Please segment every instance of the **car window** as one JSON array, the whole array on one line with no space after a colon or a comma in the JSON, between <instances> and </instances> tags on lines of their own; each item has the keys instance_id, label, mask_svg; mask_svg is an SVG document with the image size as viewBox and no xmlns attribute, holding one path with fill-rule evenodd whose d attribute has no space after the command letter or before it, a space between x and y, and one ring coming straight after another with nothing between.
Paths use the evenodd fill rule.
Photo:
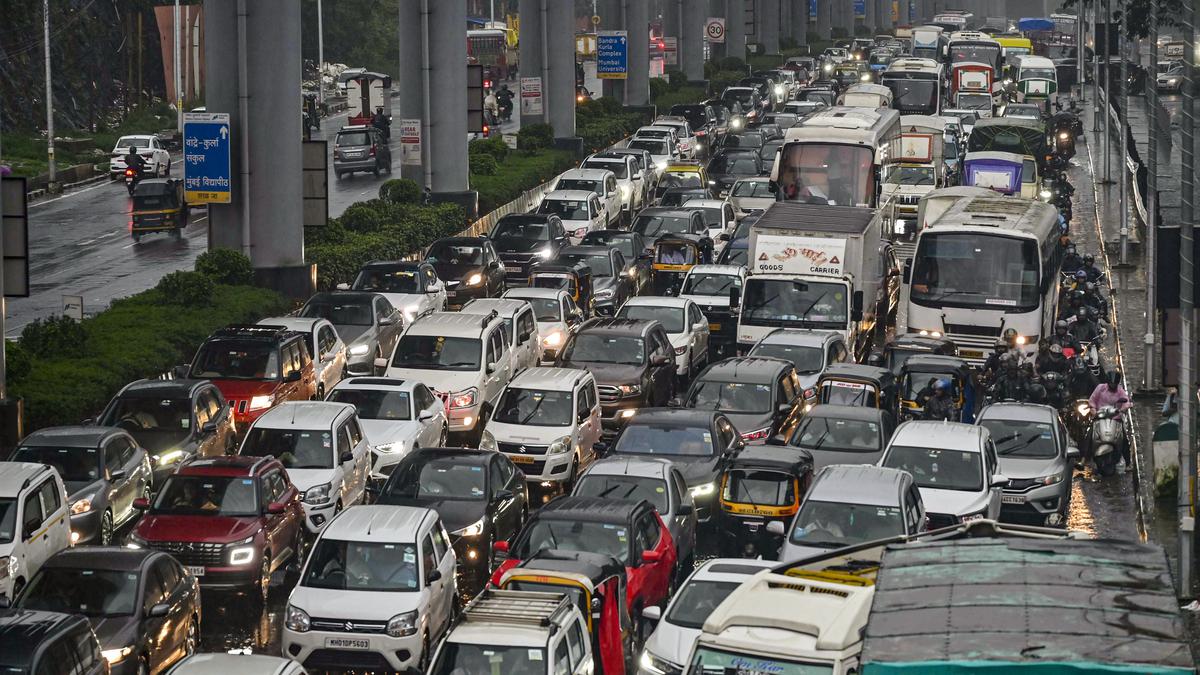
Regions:
<instances>
[{"instance_id":1,"label":"car window","mask_svg":"<svg viewBox=\"0 0 1200 675\"><path fill-rule=\"evenodd\" d=\"M737 433L735 427L726 419L720 418L717 423L719 446L722 449L728 448L734 441Z\"/></svg>"},{"instance_id":2,"label":"car window","mask_svg":"<svg viewBox=\"0 0 1200 675\"><path fill-rule=\"evenodd\" d=\"M202 408L208 413L208 417L210 421L218 418L221 410L221 404L219 400L215 389L206 389L199 392L197 403L198 403L197 412Z\"/></svg>"},{"instance_id":3,"label":"car window","mask_svg":"<svg viewBox=\"0 0 1200 675\"><path fill-rule=\"evenodd\" d=\"M682 498L687 492L686 482L679 471L673 467L670 473L672 486L672 491L675 493L672 497L673 512L677 512L677 508L675 505L679 503Z\"/></svg>"},{"instance_id":4,"label":"car window","mask_svg":"<svg viewBox=\"0 0 1200 675\"><path fill-rule=\"evenodd\" d=\"M347 424L352 447L357 447L357 445L363 441L363 433L357 417L351 417Z\"/></svg>"},{"instance_id":5,"label":"car window","mask_svg":"<svg viewBox=\"0 0 1200 675\"><path fill-rule=\"evenodd\" d=\"M336 461L340 462L342 454L351 453L354 446L351 442L348 427L348 425L343 425L338 431L337 435L338 441L338 456Z\"/></svg>"},{"instance_id":6,"label":"car window","mask_svg":"<svg viewBox=\"0 0 1200 675\"><path fill-rule=\"evenodd\" d=\"M336 333L332 327L324 324L319 330L318 335L318 344L322 357L334 349L337 341Z\"/></svg>"},{"instance_id":7,"label":"car window","mask_svg":"<svg viewBox=\"0 0 1200 675\"><path fill-rule=\"evenodd\" d=\"M427 287L437 282L437 277L435 271L431 267L427 267L422 270L422 274L424 278L424 281Z\"/></svg>"},{"instance_id":8,"label":"car window","mask_svg":"<svg viewBox=\"0 0 1200 675\"><path fill-rule=\"evenodd\" d=\"M99 644L92 630L81 624L71 633L70 640L73 647L75 657L77 658L84 672L89 672L103 658L99 648Z\"/></svg>"},{"instance_id":9,"label":"car window","mask_svg":"<svg viewBox=\"0 0 1200 675\"><path fill-rule=\"evenodd\" d=\"M554 662L554 675L570 675L571 671L571 667L568 649L567 640L562 638L555 649Z\"/></svg>"},{"instance_id":10,"label":"car window","mask_svg":"<svg viewBox=\"0 0 1200 675\"><path fill-rule=\"evenodd\" d=\"M521 314L518 320L519 329L521 333L527 333L532 336L536 336L536 327L532 310L528 310Z\"/></svg>"},{"instance_id":11,"label":"car window","mask_svg":"<svg viewBox=\"0 0 1200 675\"><path fill-rule=\"evenodd\" d=\"M784 374L779 383L779 390L780 402L785 402L789 403L793 402L799 393L795 387L795 383L790 370L789 372Z\"/></svg>"},{"instance_id":12,"label":"car window","mask_svg":"<svg viewBox=\"0 0 1200 675\"><path fill-rule=\"evenodd\" d=\"M510 485L515 475L515 467L509 459L503 455L499 455L497 459L497 464L499 465L504 485Z\"/></svg>"},{"instance_id":13,"label":"car window","mask_svg":"<svg viewBox=\"0 0 1200 675\"><path fill-rule=\"evenodd\" d=\"M434 402L432 393L422 384L419 384L414 387L414 395L415 401L419 410L424 410L432 407Z\"/></svg>"},{"instance_id":14,"label":"car window","mask_svg":"<svg viewBox=\"0 0 1200 675\"><path fill-rule=\"evenodd\" d=\"M567 642L569 650L572 669L578 669L584 656L583 635L582 627L580 622L574 622L568 631Z\"/></svg>"},{"instance_id":15,"label":"car window","mask_svg":"<svg viewBox=\"0 0 1200 675\"><path fill-rule=\"evenodd\" d=\"M424 581L426 584L430 583L430 576L436 569L437 560L431 536L428 532L423 539L421 553L422 557Z\"/></svg>"},{"instance_id":16,"label":"car window","mask_svg":"<svg viewBox=\"0 0 1200 675\"><path fill-rule=\"evenodd\" d=\"M581 422L590 415L591 408L588 404L586 395L587 385L586 385L575 391L574 396L575 396L576 412L577 417Z\"/></svg>"},{"instance_id":17,"label":"car window","mask_svg":"<svg viewBox=\"0 0 1200 675\"><path fill-rule=\"evenodd\" d=\"M504 475L499 462L492 462L489 469L490 493L493 497L502 490L507 489L508 482Z\"/></svg>"},{"instance_id":18,"label":"car window","mask_svg":"<svg viewBox=\"0 0 1200 675\"><path fill-rule=\"evenodd\" d=\"M178 564L168 556L162 556L155 562L155 566L158 570L161 576L167 595L171 595L178 586L183 577Z\"/></svg>"},{"instance_id":19,"label":"car window","mask_svg":"<svg viewBox=\"0 0 1200 675\"><path fill-rule=\"evenodd\" d=\"M123 464L120 456L120 452L117 441L120 439L110 439L105 445L103 454L104 466L107 472L111 473L119 469Z\"/></svg>"},{"instance_id":20,"label":"car window","mask_svg":"<svg viewBox=\"0 0 1200 675\"><path fill-rule=\"evenodd\" d=\"M443 536L443 530L440 526L440 522L435 524L431 531L436 561L440 561L445 554L447 549L447 543Z\"/></svg>"},{"instance_id":21,"label":"car window","mask_svg":"<svg viewBox=\"0 0 1200 675\"><path fill-rule=\"evenodd\" d=\"M47 518L57 512L62 505L60 493L56 481L51 478L41 485L39 490L43 512Z\"/></svg>"},{"instance_id":22,"label":"car window","mask_svg":"<svg viewBox=\"0 0 1200 675\"><path fill-rule=\"evenodd\" d=\"M157 566L153 566L145 573L143 581L144 585L142 597L142 606L144 615L149 612L154 605L162 603L166 599L167 593L167 586L161 571Z\"/></svg>"},{"instance_id":23,"label":"car window","mask_svg":"<svg viewBox=\"0 0 1200 675\"><path fill-rule=\"evenodd\" d=\"M75 654L74 646L69 634L61 636L45 647L37 663L36 670L36 675L74 675L82 673L82 667Z\"/></svg>"},{"instance_id":24,"label":"car window","mask_svg":"<svg viewBox=\"0 0 1200 675\"><path fill-rule=\"evenodd\" d=\"M22 534L27 537L37 532L44 520L41 500L37 490L30 492L25 498L23 503L22 526Z\"/></svg>"},{"instance_id":25,"label":"car window","mask_svg":"<svg viewBox=\"0 0 1200 675\"><path fill-rule=\"evenodd\" d=\"M499 335L500 331L496 330L488 337L488 342L486 360L486 364L491 364L498 363L501 350L498 345L502 344Z\"/></svg>"},{"instance_id":26,"label":"car window","mask_svg":"<svg viewBox=\"0 0 1200 675\"><path fill-rule=\"evenodd\" d=\"M298 369L297 356L295 350L295 343L284 346L281 350L282 360L282 373L285 378L292 372Z\"/></svg>"},{"instance_id":27,"label":"car window","mask_svg":"<svg viewBox=\"0 0 1200 675\"><path fill-rule=\"evenodd\" d=\"M267 503L273 503L280 502L284 490L281 477L278 471L272 471L262 476L263 493Z\"/></svg>"}]
</instances>

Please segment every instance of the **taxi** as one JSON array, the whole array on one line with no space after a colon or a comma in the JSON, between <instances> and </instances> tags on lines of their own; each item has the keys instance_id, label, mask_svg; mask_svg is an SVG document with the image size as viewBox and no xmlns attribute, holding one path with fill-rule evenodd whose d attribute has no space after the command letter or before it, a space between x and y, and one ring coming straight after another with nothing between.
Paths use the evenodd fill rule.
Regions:
<instances>
[{"instance_id":1,"label":"taxi","mask_svg":"<svg viewBox=\"0 0 1200 675\"><path fill-rule=\"evenodd\" d=\"M676 160L669 163L661 174L660 179L670 175L678 180L678 185L682 187L697 187L706 188L709 184L709 177L704 165L697 161L683 160Z\"/></svg>"}]
</instances>

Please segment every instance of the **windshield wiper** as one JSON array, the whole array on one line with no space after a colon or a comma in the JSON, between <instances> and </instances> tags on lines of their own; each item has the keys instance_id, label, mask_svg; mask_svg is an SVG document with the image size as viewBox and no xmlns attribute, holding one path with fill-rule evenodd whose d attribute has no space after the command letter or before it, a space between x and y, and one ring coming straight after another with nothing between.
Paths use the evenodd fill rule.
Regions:
<instances>
[{"instance_id":1,"label":"windshield wiper","mask_svg":"<svg viewBox=\"0 0 1200 675\"><path fill-rule=\"evenodd\" d=\"M1029 446L1041 437L1041 432L1035 432L1029 436L1024 443L1010 447L1005 448L997 451L997 455L1010 455Z\"/></svg>"}]
</instances>

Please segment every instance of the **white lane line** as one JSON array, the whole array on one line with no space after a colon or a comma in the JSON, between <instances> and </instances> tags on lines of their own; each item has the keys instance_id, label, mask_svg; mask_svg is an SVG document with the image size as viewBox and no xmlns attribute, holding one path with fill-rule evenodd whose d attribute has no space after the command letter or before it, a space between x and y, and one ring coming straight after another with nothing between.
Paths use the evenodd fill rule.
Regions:
<instances>
[{"instance_id":1,"label":"white lane line","mask_svg":"<svg viewBox=\"0 0 1200 675\"><path fill-rule=\"evenodd\" d=\"M108 186L110 182L100 182L98 184L62 195L54 198L37 202L29 206L30 210L67 198L83 194L102 187Z\"/></svg>"}]
</instances>

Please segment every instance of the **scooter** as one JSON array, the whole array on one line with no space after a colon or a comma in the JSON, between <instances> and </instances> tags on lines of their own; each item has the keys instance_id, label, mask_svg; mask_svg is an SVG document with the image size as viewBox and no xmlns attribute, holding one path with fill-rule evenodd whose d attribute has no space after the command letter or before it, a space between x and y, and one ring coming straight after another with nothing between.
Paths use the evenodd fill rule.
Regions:
<instances>
[{"instance_id":1,"label":"scooter","mask_svg":"<svg viewBox=\"0 0 1200 675\"><path fill-rule=\"evenodd\" d=\"M1089 446L1093 461L1099 473L1103 476L1110 476L1115 473L1120 454L1119 449L1122 443L1126 442L1124 426L1121 420L1120 411L1117 407L1106 406L1094 412L1089 435ZM1120 403L1125 403L1123 398Z\"/></svg>"}]
</instances>

